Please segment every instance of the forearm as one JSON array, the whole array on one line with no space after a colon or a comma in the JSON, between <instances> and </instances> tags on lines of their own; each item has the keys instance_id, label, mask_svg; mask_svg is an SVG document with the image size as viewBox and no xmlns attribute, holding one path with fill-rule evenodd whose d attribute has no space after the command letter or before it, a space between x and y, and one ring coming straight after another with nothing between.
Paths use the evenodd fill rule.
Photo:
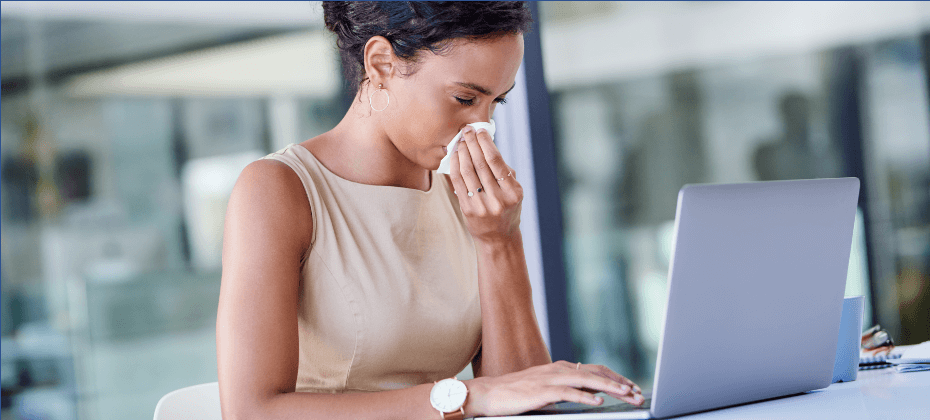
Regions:
<instances>
[{"instance_id":1,"label":"forearm","mask_svg":"<svg viewBox=\"0 0 930 420\"><path fill-rule=\"evenodd\" d=\"M248 409L235 410L235 413L224 413L224 419L273 419L277 420L346 419L356 420L365 419L379 419L432 420L439 417L439 412L429 403L429 394L434 384L428 383L404 389L376 392L368 392L333 394L301 392L282 393L266 399L263 403L254 405Z\"/></svg>"},{"instance_id":2,"label":"forearm","mask_svg":"<svg viewBox=\"0 0 930 420\"><path fill-rule=\"evenodd\" d=\"M551 359L542 337L535 314L532 298L532 293L522 241L522 236L519 231L506 240L492 243L477 243L479 288L482 318L482 347L480 365L480 376L497 376L522 370L534 366L550 363Z\"/></svg>"}]
</instances>

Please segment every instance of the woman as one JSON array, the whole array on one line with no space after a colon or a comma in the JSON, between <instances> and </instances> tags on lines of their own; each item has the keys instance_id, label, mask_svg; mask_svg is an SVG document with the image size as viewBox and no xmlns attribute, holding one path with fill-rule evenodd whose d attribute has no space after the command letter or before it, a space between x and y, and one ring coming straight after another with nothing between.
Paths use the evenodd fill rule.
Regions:
<instances>
[{"instance_id":1,"label":"woman","mask_svg":"<svg viewBox=\"0 0 930 420\"><path fill-rule=\"evenodd\" d=\"M331 131L253 162L241 174L229 201L224 237L223 270L217 325L218 372L224 418L430 419L515 414L563 400L598 405L603 401L592 393L603 392L637 405L643 401L638 386L605 367L560 361L552 363L535 319L519 224L522 189L486 131L466 130L452 161L451 176L436 173L448 141L469 123L487 121L512 87L523 56L523 35L532 19L524 2L324 2L325 24L336 34L348 80L359 83L356 97L343 120ZM446 380L461 370L472 362L475 380Z\"/></svg>"}]
</instances>

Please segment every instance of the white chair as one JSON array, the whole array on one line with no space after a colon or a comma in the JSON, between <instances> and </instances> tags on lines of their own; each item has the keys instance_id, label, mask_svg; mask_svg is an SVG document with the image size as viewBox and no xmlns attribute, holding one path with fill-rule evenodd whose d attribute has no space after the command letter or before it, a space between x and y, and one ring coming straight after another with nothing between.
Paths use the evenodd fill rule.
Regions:
<instances>
[{"instance_id":1,"label":"white chair","mask_svg":"<svg viewBox=\"0 0 930 420\"><path fill-rule=\"evenodd\" d=\"M161 398L155 407L154 420L222 420L218 382L213 382L188 387L172 391Z\"/></svg>"}]
</instances>

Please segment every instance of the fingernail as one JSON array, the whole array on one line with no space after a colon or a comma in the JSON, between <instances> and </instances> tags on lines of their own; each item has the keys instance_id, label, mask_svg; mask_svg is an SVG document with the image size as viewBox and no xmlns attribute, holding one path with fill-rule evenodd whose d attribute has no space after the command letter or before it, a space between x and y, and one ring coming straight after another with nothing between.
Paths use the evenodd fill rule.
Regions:
<instances>
[{"instance_id":1,"label":"fingernail","mask_svg":"<svg viewBox=\"0 0 930 420\"><path fill-rule=\"evenodd\" d=\"M630 390L630 388L626 385L620 385L618 388L618 389L621 394L625 394L629 392Z\"/></svg>"},{"instance_id":2,"label":"fingernail","mask_svg":"<svg viewBox=\"0 0 930 420\"><path fill-rule=\"evenodd\" d=\"M463 133L470 133L474 131L474 128L471 126L466 126L463 131Z\"/></svg>"},{"instance_id":3,"label":"fingernail","mask_svg":"<svg viewBox=\"0 0 930 420\"><path fill-rule=\"evenodd\" d=\"M483 128L479 128L477 131L477 133L481 133L482 132L487 133L487 130Z\"/></svg>"},{"instance_id":4,"label":"fingernail","mask_svg":"<svg viewBox=\"0 0 930 420\"><path fill-rule=\"evenodd\" d=\"M589 401L591 401L596 404L600 404L603 400L601 397L597 396L594 397L589 399Z\"/></svg>"}]
</instances>

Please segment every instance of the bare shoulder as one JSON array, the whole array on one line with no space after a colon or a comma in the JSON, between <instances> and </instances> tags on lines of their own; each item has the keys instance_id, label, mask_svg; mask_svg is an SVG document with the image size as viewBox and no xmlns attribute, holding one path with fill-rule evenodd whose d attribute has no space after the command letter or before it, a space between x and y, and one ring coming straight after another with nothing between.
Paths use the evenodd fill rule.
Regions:
<instances>
[{"instance_id":1,"label":"bare shoulder","mask_svg":"<svg viewBox=\"0 0 930 420\"><path fill-rule=\"evenodd\" d=\"M254 244L262 243L264 249L274 249L282 251L300 252L309 245L312 226L311 209L303 184L292 168L282 162L270 159L262 159L251 163L242 171L231 194L227 210L224 239L248 238ZM229 241L224 240L224 246L229 245ZM225 237L232 234L232 238Z\"/></svg>"},{"instance_id":2,"label":"bare shoulder","mask_svg":"<svg viewBox=\"0 0 930 420\"><path fill-rule=\"evenodd\" d=\"M302 189L300 180L296 173L286 163L273 159L260 159L252 162L243 169L237 181L237 187L253 185L259 183L266 184L262 187L273 187L278 186L286 188L289 187L293 189Z\"/></svg>"}]
</instances>

